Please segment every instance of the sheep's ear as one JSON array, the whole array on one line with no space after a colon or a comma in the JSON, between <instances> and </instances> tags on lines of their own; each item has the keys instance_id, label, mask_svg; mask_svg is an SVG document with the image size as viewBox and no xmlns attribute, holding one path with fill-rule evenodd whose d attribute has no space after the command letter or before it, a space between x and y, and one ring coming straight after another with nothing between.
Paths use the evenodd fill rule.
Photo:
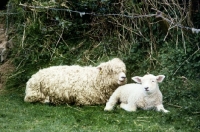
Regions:
<instances>
[{"instance_id":1,"label":"sheep's ear","mask_svg":"<svg viewBox=\"0 0 200 132\"><path fill-rule=\"evenodd\" d=\"M137 76L133 77L132 76L132 80L133 80L138 83L141 83L141 77Z\"/></svg>"},{"instance_id":2,"label":"sheep's ear","mask_svg":"<svg viewBox=\"0 0 200 132\"><path fill-rule=\"evenodd\" d=\"M99 71L100 76L102 73L102 69L99 65L97 68Z\"/></svg>"},{"instance_id":3,"label":"sheep's ear","mask_svg":"<svg viewBox=\"0 0 200 132\"><path fill-rule=\"evenodd\" d=\"M102 69L99 65L97 68L100 72Z\"/></svg>"},{"instance_id":4,"label":"sheep's ear","mask_svg":"<svg viewBox=\"0 0 200 132\"><path fill-rule=\"evenodd\" d=\"M163 75L158 75L157 77L156 75L157 82L162 82L164 80L165 76Z\"/></svg>"}]
</instances>

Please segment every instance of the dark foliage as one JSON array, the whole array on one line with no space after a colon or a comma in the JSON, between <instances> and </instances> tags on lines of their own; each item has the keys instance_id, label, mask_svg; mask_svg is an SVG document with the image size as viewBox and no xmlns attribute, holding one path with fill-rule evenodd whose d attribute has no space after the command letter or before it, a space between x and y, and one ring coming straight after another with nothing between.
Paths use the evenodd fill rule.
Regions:
<instances>
[{"instance_id":1,"label":"dark foliage","mask_svg":"<svg viewBox=\"0 0 200 132\"><path fill-rule=\"evenodd\" d=\"M9 0L1 0L0 9L1 10L5 10L6 8L6 6Z\"/></svg>"}]
</instances>

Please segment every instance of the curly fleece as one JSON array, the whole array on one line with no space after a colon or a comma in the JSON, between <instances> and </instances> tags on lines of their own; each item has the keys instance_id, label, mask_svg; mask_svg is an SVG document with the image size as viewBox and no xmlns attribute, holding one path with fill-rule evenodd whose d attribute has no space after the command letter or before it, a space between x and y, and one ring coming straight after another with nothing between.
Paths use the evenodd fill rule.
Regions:
<instances>
[{"instance_id":1,"label":"curly fleece","mask_svg":"<svg viewBox=\"0 0 200 132\"><path fill-rule=\"evenodd\" d=\"M40 70L29 79L26 86L24 102L40 102L44 103L49 102L56 104L65 103L70 104L72 103L76 105L83 105L104 104L108 100L110 96L115 90L119 86L118 81L119 74L122 72L125 73L126 69L125 64L119 58L115 58L107 62L102 63L96 67L88 66L82 67L77 65L69 66L54 66ZM124 84L127 82L124 80Z\"/></svg>"}]
</instances>

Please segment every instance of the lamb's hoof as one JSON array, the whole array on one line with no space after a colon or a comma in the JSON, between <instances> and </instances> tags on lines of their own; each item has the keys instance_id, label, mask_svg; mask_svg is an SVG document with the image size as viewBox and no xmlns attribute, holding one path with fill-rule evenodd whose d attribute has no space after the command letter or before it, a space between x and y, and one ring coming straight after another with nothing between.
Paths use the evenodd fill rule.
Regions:
<instances>
[{"instance_id":1,"label":"lamb's hoof","mask_svg":"<svg viewBox=\"0 0 200 132\"><path fill-rule=\"evenodd\" d=\"M111 111L114 110L110 107L111 108L107 107L106 107L105 106L104 111Z\"/></svg>"},{"instance_id":2,"label":"lamb's hoof","mask_svg":"<svg viewBox=\"0 0 200 132\"><path fill-rule=\"evenodd\" d=\"M169 113L171 111L166 110L162 111L165 113Z\"/></svg>"}]
</instances>

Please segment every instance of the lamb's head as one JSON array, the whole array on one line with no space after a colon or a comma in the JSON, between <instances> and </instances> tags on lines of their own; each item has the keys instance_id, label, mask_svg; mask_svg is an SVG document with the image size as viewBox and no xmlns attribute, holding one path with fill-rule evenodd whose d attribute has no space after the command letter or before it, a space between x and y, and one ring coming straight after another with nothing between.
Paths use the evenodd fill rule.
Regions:
<instances>
[{"instance_id":1,"label":"lamb's head","mask_svg":"<svg viewBox=\"0 0 200 132\"><path fill-rule=\"evenodd\" d=\"M100 74L101 74L106 77L109 77L111 79L115 80L115 81L118 85L122 85L126 84L127 81L126 76L126 67L124 63L119 58L115 58L107 62L103 63L102 63L97 67L99 70Z\"/></svg>"},{"instance_id":2,"label":"lamb's head","mask_svg":"<svg viewBox=\"0 0 200 132\"><path fill-rule=\"evenodd\" d=\"M132 76L132 80L133 80L138 83L142 83L141 84L143 87L146 93L149 94L153 93L157 90L159 89L158 84L158 83L163 81L165 77L166 76L162 75L155 76L151 74L147 74L149 75L146 75L142 77L137 76L133 77Z\"/></svg>"}]
</instances>

